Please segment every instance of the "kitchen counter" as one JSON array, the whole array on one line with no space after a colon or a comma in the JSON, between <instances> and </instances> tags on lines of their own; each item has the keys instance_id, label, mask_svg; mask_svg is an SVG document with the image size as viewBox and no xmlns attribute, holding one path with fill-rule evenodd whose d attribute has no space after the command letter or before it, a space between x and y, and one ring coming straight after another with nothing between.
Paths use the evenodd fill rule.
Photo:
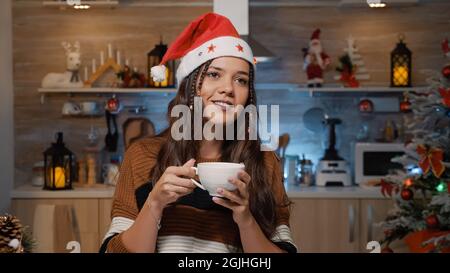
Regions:
<instances>
[{"instance_id":1,"label":"kitchen counter","mask_svg":"<svg viewBox=\"0 0 450 273\"><path fill-rule=\"evenodd\" d=\"M58 198L112 198L114 193L115 187L102 184L97 184L93 186L82 186L75 184L73 190L64 190L56 191L44 190L40 187L36 187L31 185L23 185L18 187L11 192L11 198L16 199L24 199L47 198L51 199ZM319 198L354 199L362 198L367 199L386 199L381 193L379 187L369 188L356 186L350 187L303 187L290 185L286 185L286 190L289 198Z\"/></svg>"},{"instance_id":2,"label":"kitchen counter","mask_svg":"<svg viewBox=\"0 0 450 273\"><path fill-rule=\"evenodd\" d=\"M11 194L11 198L16 199L30 199L47 198L51 199L60 198L112 198L116 187L102 184L96 184L93 186L79 185L75 184L73 185L74 189L72 190L58 190L54 191L50 190L43 190L42 187L38 187L27 184L18 187L12 190Z\"/></svg>"}]
</instances>

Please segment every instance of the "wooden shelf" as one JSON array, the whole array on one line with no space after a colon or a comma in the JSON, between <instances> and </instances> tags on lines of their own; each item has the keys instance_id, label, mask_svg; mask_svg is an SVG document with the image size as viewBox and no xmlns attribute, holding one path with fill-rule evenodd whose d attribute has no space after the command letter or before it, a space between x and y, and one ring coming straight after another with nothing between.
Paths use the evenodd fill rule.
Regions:
<instances>
[{"instance_id":1,"label":"wooden shelf","mask_svg":"<svg viewBox=\"0 0 450 273\"><path fill-rule=\"evenodd\" d=\"M175 88L109 88L95 87L93 88L81 88L77 89L69 88L57 88L53 89L45 88L39 88L38 91L40 93L80 93L84 94L89 93L97 94L108 93L106 94L115 93L129 94L148 93L176 93L177 89Z\"/></svg>"},{"instance_id":2,"label":"wooden shelf","mask_svg":"<svg viewBox=\"0 0 450 273\"><path fill-rule=\"evenodd\" d=\"M406 92L414 91L415 92L421 92L425 91L428 87L427 86L415 87L402 88L382 87L384 86L370 87L347 88L332 86L325 86L321 88L310 88L296 84L274 84L262 83L255 86L256 90L268 90L279 91L298 92L308 94L312 97L315 96L333 95L338 96L344 95L357 96L379 95L383 96L387 95L391 95L399 96Z\"/></svg>"},{"instance_id":3,"label":"wooden shelf","mask_svg":"<svg viewBox=\"0 0 450 273\"><path fill-rule=\"evenodd\" d=\"M408 92L412 91L417 92L422 92L429 88L425 86L419 87L402 88L380 87L365 87L353 88L331 87L326 86L321 88L310 88L298 85L299 84L276 84L260 83L255 86L257 91L262 90L277 92L298 92L303 93L311 97L316 96L387 96L401 96L404 92ZM57 88L53 89L43 88L39 88L38 91L41 95L41 103L44 103L46 93L47 94L93 94L97 95L104 94L138 94L142 95L156 93L163 94L176 93L178 88L111 88L95 87L93 88L80 88L76 89L70 88Z\"/></svg>"}]
</instances>

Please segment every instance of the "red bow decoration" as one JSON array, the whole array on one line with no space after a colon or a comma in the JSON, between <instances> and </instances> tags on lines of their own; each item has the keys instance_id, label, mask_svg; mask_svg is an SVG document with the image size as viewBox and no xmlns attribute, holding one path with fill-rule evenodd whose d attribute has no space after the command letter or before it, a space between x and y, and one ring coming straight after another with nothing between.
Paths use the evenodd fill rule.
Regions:
<instances>
[{"instance_id":1,"label":"red bow decoration","mask_svg":"<svg viewBox=\"0 0 450 273\"><path fill-rule=\"evenodd\" d=\"M343 71L341 74L340 80L345 83L346 87L359 87L359 82L354 75L355 74L350 73L346 71Z\"/></svg>"},{"instance_id":2,"label":"red bow decoration","mask_svg":"<svg viewBox=\"0 0 450 273\"><path fill-rule=\"evenodd\" d=\"M442 96L442 100L443 104L447 107L450 107L450 88L445 89L441 87L440 86L439 91L440 95Z\"/></svg>"},{"instance_id":3,"label":"red bow decoration","mask_svg":"<svg viewBox=\"0 0 450 273\"><path fill-rule=\"evenodd\" d=\"M420 144L422 145L418 145L416 150L418 154L419 154L421 158L419 161L419 165L425 174L429 172L431 167L431 169L433 173L436 177L440 177L444 171L445 167L442 161L443 159L443 153L442 149L437 148L433 148L425 147L427 146Z\"/></svg>"}]
</instances>

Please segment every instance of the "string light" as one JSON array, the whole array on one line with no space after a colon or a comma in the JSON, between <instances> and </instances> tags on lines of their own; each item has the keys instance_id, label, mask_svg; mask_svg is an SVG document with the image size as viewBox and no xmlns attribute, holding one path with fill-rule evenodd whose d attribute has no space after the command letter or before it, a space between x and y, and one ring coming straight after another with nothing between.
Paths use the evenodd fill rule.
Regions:
<instances>
[{"instance_id":1,"label":"string light","mask_svg":"<svg viewBox=\"0 0 450 273\"><path fill-rule=\"evenodd\" d=\"M441 181L436 187L435 189L439 192L443 192L446 191L446 187L445 183Z\"/></svg>"},{"instance_id":2,"label":"string light","mask_svg":"<svg viewBox=\"0 0 450 273\"><path fill-rule=\"evenodd\" d=\"M85 4L83 5L79 4L81 5L76 5L72 6L74 7L74 9L82 10L89 9L90 7L90 5Z\"/></svg>"}]
</instances>

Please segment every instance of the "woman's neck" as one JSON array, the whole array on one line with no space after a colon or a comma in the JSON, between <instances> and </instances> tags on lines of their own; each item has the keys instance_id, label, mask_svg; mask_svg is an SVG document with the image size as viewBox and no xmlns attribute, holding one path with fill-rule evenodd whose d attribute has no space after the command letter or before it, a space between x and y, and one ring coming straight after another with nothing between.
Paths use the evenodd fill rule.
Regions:
<instances>
[{"instance_id":1,"label":"woman's neck","mask_svg":"<svg viewBox=\"0 0 450 273\"><path fill-rule=\"evenodd\" d=\"M199 156L200 158L207 159L215 159L220 157L221 153L222 141L216 140L212 140L210 141L206 140L202 140L200 145Z\"/></svg>"}]
</instances>

